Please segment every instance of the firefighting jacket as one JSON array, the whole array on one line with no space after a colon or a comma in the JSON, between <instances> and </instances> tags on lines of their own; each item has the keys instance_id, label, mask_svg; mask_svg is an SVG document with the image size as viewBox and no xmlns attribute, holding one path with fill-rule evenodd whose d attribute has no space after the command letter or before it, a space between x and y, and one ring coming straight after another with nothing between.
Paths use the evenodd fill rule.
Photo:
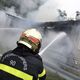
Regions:
<instances>
[{"instance_id":1,"label":"firefighting jacket","mask_svg":"<svg viewBox=\"0 0 80 80\"><path fill-rule=\"evenodd\" d=\"M43 63L41 58L38 54L34 55L33 55L29 49L23 50L25 49L22 50L21 48L17 47L18 48L13 49L15 50L9 51L2 56L0 62L0 80L45 80L46 76L46 72L43 66Z\"/></svg>"}]
</instances>

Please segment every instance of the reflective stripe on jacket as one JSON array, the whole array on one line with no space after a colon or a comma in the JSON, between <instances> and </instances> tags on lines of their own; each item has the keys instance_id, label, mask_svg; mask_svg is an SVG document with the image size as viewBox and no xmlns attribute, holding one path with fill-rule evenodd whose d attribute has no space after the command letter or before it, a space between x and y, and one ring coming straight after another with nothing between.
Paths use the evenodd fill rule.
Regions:
<instances>
[{"instance_id":1,"label":"reflective stripe on jacket","mask_svg":"<svg viewBox=\"0 0 80 80\"><path fill-rule=\"evenodd\" d=\"M15 76L20 78L24 80L33 80L33 76L29 75L30 74L24 73L24 72L14 68L4 64L0 64L0 70L1 70ZM45 68L42 73L38 75L38 80L39 80L39 78L44 76L46 73Z\"/></svg>"},{"instance_id":2,"label":"reflective stripe on jacket","mask_svg":"<svg viewBox=\"0 0 80 80\"><path fill-rule=\"evenodd\" d=\"M4 64L0 64L0 70L1 70L15 76L20 78L24 80L32 80L33 78L34 77L26 73L24 73L24 72L14 68Z\"/></svg>"}]
</instances>

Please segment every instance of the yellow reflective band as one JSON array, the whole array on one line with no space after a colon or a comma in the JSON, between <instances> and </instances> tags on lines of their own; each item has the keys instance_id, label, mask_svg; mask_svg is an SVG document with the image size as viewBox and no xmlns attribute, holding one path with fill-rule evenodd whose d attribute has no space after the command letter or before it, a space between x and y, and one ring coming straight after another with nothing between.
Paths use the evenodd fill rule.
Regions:
<instances>
[{"instance_id":1,"label":"yellow reflective band","mask_svg":"<svg viewBox=\"0 0 80 80\"><path fill-rule=\"evenodd\" d=\"M41 77L45 75L46 73L45 69L44 68L42 73L37 76L40 77Z\"/></svg>"},{"instance_id":2,"label":"yellow reflective band","mask_svg":"<svg viewBox=\"0 0 80 80\"><path fill-rule=\"evenodd\" d=\"M6 72L15 76L24 80L32 80L33 78L34 77L30 75L19 70L11 67L4 64L0 64L0 70L2 70Z\"/></svg>"}]
</instances>

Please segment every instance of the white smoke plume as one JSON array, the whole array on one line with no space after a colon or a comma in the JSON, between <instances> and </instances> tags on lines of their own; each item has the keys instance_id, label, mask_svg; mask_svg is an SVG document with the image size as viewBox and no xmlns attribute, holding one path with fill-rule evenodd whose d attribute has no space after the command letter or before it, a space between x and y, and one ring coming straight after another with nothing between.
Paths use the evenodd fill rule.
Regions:
<instances>
[{"instance_id":1,"label":"white smoke plume","mask_svg":"<svg viewBox=\"0 0 80 80\"><path fill-rule=\"evenodd\" d=\"M29 18L32 18L36 20L36 21L43 22L47 22L45 21L49 22L47 21L53 21L57 20L58 12L57 13L58 6L55 0L48 0L41 6L40 6L38 10L33 12L34 13L30 13ZM35 16L35 17L34 18L34 16Z\"/></svg>"},{"instance_id":2,"label":"white smoke plume","mask_svg":"<svg viewBox=\"0 0 80 80\"><path fill-rule=\"evenodd\" d=\"M6 27L7 16L6 15L3 11L0 11L0 27Z\"/></svg>"},{"instance_id":3,"label":"white smoke plume","mask_svg":"<svg viewBox=\"0 0 80 80\"><path fill-rule=\"evenodd\" d=\"M16 0L16 2L20 4L20 10L22 14L26 13L26 19L31 19L33 21L41 21L39 22L53 21L58 20L56 19L58 15L57 9L61 8L62 10L62 6L65 10L67 10L66 7L67 9L66 5L67 6L69 1L67 0L68 1L64 0L65 1L61 0L63 1L59 0ZM8 18L7 17L4 12L1 11L0 14L1 12L0 19L1 17L0 23L0 27L5 27L6 28L8 24L8 22L10 22ZM12 12L11 15L12 13L16 15L14 9L16 8L12 7L10 9L6 9L10 12ZM18 22L17 21L13 19L13 21L17 23L15 24L14 22L15 25L16 28L18 26L16 26ZM72 1L72 5L74 5L73 2L75 1ZM69 8L71 9L69 10L71 10L73 6ZM24 24L20 25L22 26L23 25L24 27ZM70 3L68 4L71 4L71 0ZM10 27L12 27L11 25Z\"/></svg>"},{"instance_id":4,"label":"white smoke plume","mask_svg":"<svg viewBox=\"0 0 80 80\"><path fill-rule=\"evenodd\" d=\"M71 18L75 18L76 12L77 11L79 11L80 9L80 4L79 6L80 1L78 0L16 0L16 3L18 3L20 7L20 14L24 16L25 18L37 21L43 22L50 21L54 21L59 20L57 18L59 14L57 10L60 9L63 11L64 9L66 11L67 15L67 17Z\"/></svg>"},{"instance_id":5,"label":"white smoke plume","mask_svg":"<svg viewBox=\"0 0 80 80\"><path fill-rule=\"evenodd\" d=\"M23 16L27 17L27 14L30 12L37 10L39 7L40 6L46 1L44 0L16 0L16 1L20 6L20 12Z\"/></svg>"},{"instance_id":6,"label":"white smoke plume","mask_svg":"<svg viewBox=\"0 0 80 80\"><path fill-rule=\"evenodd\" d=\"M66 11L68 19L69 18L74 19L76 15L76 11L80 11L80 3L79 5L80 1L80 0L47 0L44 4L40 6L38 10L36 12L30 13L28 17L34 20L35 19L37 21L45 22L48 21L54 21L59 20L57 18L59 14L57 10L59 9L63 11L64 9Z\"/></svg>"},{"instance_id":7,"label":"white smoke plume","mask_svg":"<svg viewBox=\"0 0 80 80\"><path fill-rule=\"evenodd\" d=\"M31 20L31 23L32 23L32 19L34 23L35 20L34 20L35 19L34 17L36 17L36 15L35 14L37 14L36 11L38 11L38 8L46 2L47 0L14 0L14 2L16 2L17 5L19 5L19 13L16 13L16 9L15 6L12 5L10 8L9 7L5 7L5 10L8 13L15 16L22 16L25 17L27 20ZM13 20L12 18L11 19L9 19L10 17L8 17L8 15L6 15L4 11L0 10L0 13L1 15L0 15L0 18L1 20L0 20L0 27L9 27L10 21L12 21L13 20L13 22L14 22L14 21L18 23L19 20L18 21ZM20 21L19 23L21 24L20 22L22 22ZM33 18L31 19L31 17ZM15 24L15 23L12 23ZM33 15L31 16L31 15ZM30 15L31 14L31 15ZM29 15L30 15L30 16ZM27 22L27 21L26 21ZM16 24L17 25L17 24ZM15 27L16 27L16 26Z\"/></svg>"}]
</instances>

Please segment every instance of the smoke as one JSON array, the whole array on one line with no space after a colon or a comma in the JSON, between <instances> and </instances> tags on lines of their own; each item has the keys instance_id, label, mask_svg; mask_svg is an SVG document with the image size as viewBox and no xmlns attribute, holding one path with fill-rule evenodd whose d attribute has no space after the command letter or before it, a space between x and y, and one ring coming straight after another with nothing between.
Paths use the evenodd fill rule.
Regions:
<instances>
[{"instance_id":1,"label":"smoke","mask_svg":"<svg viewBox=\"0 0 80 80\"><path fill-rule=\"evenodd\" d=\"M0 27L6 27L7 16L6 15L3 11L0 11Z\"/></svg>"},{"instance_id":2,"label":"smoke","mask_svg":"<svg viewBox=\"0 0 80 80\"><path fill-rule=\"evenodd\" d=\"M15 3L15 5L13 5L10 7L7 6L7 7L5 7L5 11L2 10L0 12L1 15L0 16L1 20L0 21L1 26L0 27L12 27L12 26L9 26L9 24L12 24L11 21L14 22L14 21L18 23L16 23L15 27L17 27L16 25L18 24L19 27L22 23L26 23L27 24L28 23L28 24L31 24L34 23L35 19L34 17L36 17L36 14L37 14L38 9L41 5L43 5L47 0L14 0L14 1L12 0ZM21 21L18 18L14 18L14 20L13 19L12 17L9 17L8 15L5 14L6 11L7 13L11 14L13 16L17 17L17 16L21 16L27 18L22 21L22 20ZM17 11L18 11L18 14ZM15 23L12 23L15 24ZM11 3L11 1L10 2ZM30 23L30 22L32 22ZM5 1L6 2L6 1ZM9 2L9 1L8 1ZM6 4L7 4L7 3ZM18 6L18 7L17 7ZM16 19L17 19L17 20ZM24 22L23 22L24 21ZM19 24L18 24L19 23Z\"/></svg>"},{"instance_id":3,"label":"smoke","mask_svg":"<svg viewBox=\"0 0 80 80\"><path fill-rule=\"evenodd\" d=\"M24 29L16 28L0 28L0 53L3 53L11 49L11 50L15 48L16 47L16 43L19 39L21 32L25 30Z\"/></svg>"},{"instance_id":4,"label":"smoke","mask_svg":"<svg viewBox=\"0 0 80 80\"><path fill-rule=\"evenodd\" d=\"M55 44L55 40L56 41L59 39L64 37L65 36L67 35L63 32L62 33L58 33L60 34L56 36L57 37L53 39L48 45L49 46L47 46L38 54L42 55L54 42Z\"/></svg>"},{"instance_id":5,"label":"smoke","mask_svg":"<svg viewBox=\"0 0 80 80\"><path fill-rule=\"evenodd\" d=\"M10 50L8 49L13 49L16 45L16 41L19 39L20 33L21 32L24 30L25 27L26 29L31 27L31 24L35 23L34 22L33 20L33 22L28 20L21 18L17 17L21 15L20 14L26 17L27 17L27 15L29 12L37 10L39 6L45 2L45 0L44 1L42 0L16 0L16 3L20 5L20 10L18 15L16 12L15 6L12 5L10 8L6 7L5 10L6 11L0 10L0 46L1 44L0 48L0 52L2 53L6 51L7 49ZM10 15L8 15L4 12L10 13L8 14L12 14Z\"/></svg>"},{"instance_id":6,"label":"smoke","mask_svg":"<svg viewBox=\"0 0 80 80\"><path fill-rule=\"evenodd\" d=\"M63 10L61 11L65 10L67 14L67 17L70 18L74 19L76 15L76 11L79 11L80 9L80 3L79 5L80 1L78 0L48 0L42 5L41 5L37 11L34 11L31 13L30 14L28 17L32 19L36 19L34 20L43 22L50 21L54 21L58 20L58 15L59 17L58 10L58 9Z\"/></svg>"},{"instance_id":7,"label":"smoke","mask_svg":"<svg viewBox=\"0 0 80 80\"><path fill-rule=\"evenodd\" d=\"M48 60L50 58L50 60L47 61L50 63L50 61L54 61L52 60L51 59L58 59L63 62L65 63L67 61L67 57L68 57L70 53L71 55L73 48L73 46L71 41L65 32L60 32L62 33L55 33L56 36L51 37L54 38L50 40L53 40L40 52L40 56L41 54L44 59L46 62L46 57ZM52 33L51 36L53 35ZM54 31L53 32L54 34ZM47 38L47 37L46 36L46 38ZM49 39L48 38L48 40L49 40ZM50 57L49 56L50 54ZM49 58L47 58L47 57L48 57ZM52 57L53 58L51 58L51 57Z\"/></svg>"},{"instance_id":8,"label":"smoke","mask_svg":"<svg viewBox=\"0 0 80 80\"><path fill-rule=\"evenodd\" d=\"M71 30L71 34L68 35L71 37L71 40L74 46L74 48L73 52L75 60L74 63L75 65L74 66L80 69L80 65L79 67L80 61L80 23L79 23L75 25L74 24L72 31ZM76 66L76 64L77 64L77 65Z\"/></svg>"},{"instance_id":9,"label":"smoke","mask_svg":"<svg viewBox=\"0 0 80 80\"><path fill-rule=\"evenodd\" d=\"M28 13L29 11L28 15L26 16L32 19L32 16L34 20L35 19L37 21L42 21L40 22L44 21L42 22L49 21L53 21L58 20L57 17L59 15L57 9L65 10L67 14L68 17L71 18L75 18L76 12L77 11L79 11L80 9L80 3L79 5L80 1L78 0L41 0L43 1L39 0L26 0L28 1L24 0L23 0L21 5L22 7L21 8L21 12L23 12L27 10ZM37 5L40 3L42 5ZM29 12L30 10L32 12ZM30 13L30 16L27 16L29 15ZM24 3L24 8L23 6Z\"/></svg>"},{"instance_id":10,"label":"smoke","mask_svg":"<svg viewBox=\"0 0 80 80\"><path fill-rule=\"evenodd\" d=\"M57 13L58 6L55 0L48 0L41 6L40 6L38 10L34 11L33 12L28 14L28 18L35 19L37 21L41 22L45 22L48 21L46 22L51 21L56 21L57 20L58 12Z\"/></svg>"},{"instance_id":11,"label":"smoke","mask_svg":"<svg viewBox=\"0 0 80 80\"><path fill-rule=\"evenodd\" d=\"M37 5L38 1L35 0L35 2L32 0L17 0L18 4L19 2L20 8L20 14L24 15L22 16L27 16L27 13L37 8L38 6Z\"/></svg>"},{"instance_id":12,"label":"smoke","mask_svg":"<svg viewBox=\"0 0 80 80\"><path fill-rule=\"evenodd\" d=\"M57 16L58 16L57 10L58 6L55 0L47 0L42 6L41 5L37 11L34 11L31 13L30 14L31 17L30 18L36 19L35 20L40 22L53 21L57 20ZM33 15L33 16L32 17L32 15ZM34 15L35 15L35 16L34 17Z\"/></svg>"},{"instance_id":13,"label":"smoke","mask_svg":"<svg viewBox=\"0 0 80 80\"><path fill-rule=\"evenodd\" d=\"M31 14L31 12L36 10L46 1L44 0L16 0L16 3L19 4L19 15L20 13L23 17L27 17L27 15L30 11Z\"/></svg>"},{"instance_id":14,"label":"smoke","mask_svg":"<svg viewBox=\"0 0 80 80\"><path fill-rule=\"evenodd\" d=\"M77 2L73 1L71 2L70 0L70 2L67 0L68 1L64 0L65 1L61 0L63 1L59 0L60 1L56 0L17 0L16 3L20 4L20 13L22 14L26 13L26 18L27 20L21 20L17 18L13 17L10 17L6 15L3 11L0 11L1 15L0 16L1 20L0 21L0 27L3 28L4 27L5 28L9 27L12 28L10 27L20 28L24 28L25 26L26 29L32 25L30 24L36 23L33 21L38 21L42 22L49 21L53 21L57 20L58 12L57 14L57 9L61 8L61 9L65 8L63 9L68 10L67 8L68 7L68 8L73 10L72 8L74 6L72 6L69 8L67 5L68 5L68 2L70 6L72 2L72 5L74 5L75 2L77 4L79 1L78 2L76 1ZM6 11L11 14L14 15L18 16L17 15L15 11L15 7L10 7L12 8L6 8ZM75 10L77 10L77 8L74 9ZM26 21L28 20L32 20L30 21ZM70 11L69 11L70 13L72 12Z\"/></svg>"},{"instance_id":15,"label":"smoke","mask_svg":"<svg viewBox=\"0 0 80 80\"><path fill-rule=\"evenodd\" d=\"M15 5L13 11L15 9L14 13L15 11L16 13L16 8L18 12L17 15L20 15L28 19L29 19L42 22L50 21L54 21L58 20L59 12L58 14L58 9L63 10L61 11L65 10L67 14L67 17L71 18L75 18L76 13L75 12L80 10L79 7L80 9L80 4L79 6L80 1L78 0L73 0L75 1L71 0L17 0L14 2L16 2L18 6L19 4L19 6L15 8Z\"/></svg>"},{"instance_id":16,"label":"smoke","mask_svg":"<svg viewBox=\"0 0 80 80\"><path fill-rule=\"evenodd\" d=\"M58 5L56 1L57 0L17 0L15 1L18 6L19 4L19 7L18 8L14 6L13 8L13 4L10 8L6 8L6 11L10 13L15 15L19 15L25 17L27 19L29 19L41 22L50 21L55 21L58 15L57 11L58 7ZM17 14L15 13L18 12Z\"/></svg>"},{"instance_id":17,"label":"smoke","mask_svg":"<svg viewBox=\"0 0 80 80\"><path fill-rule=\"evenodd\" d=\"M15 11L15 7L12 6L11 8L6 8L6 12L8 13L16 16L17 15Z\"/></svg>"}]
</instances>

